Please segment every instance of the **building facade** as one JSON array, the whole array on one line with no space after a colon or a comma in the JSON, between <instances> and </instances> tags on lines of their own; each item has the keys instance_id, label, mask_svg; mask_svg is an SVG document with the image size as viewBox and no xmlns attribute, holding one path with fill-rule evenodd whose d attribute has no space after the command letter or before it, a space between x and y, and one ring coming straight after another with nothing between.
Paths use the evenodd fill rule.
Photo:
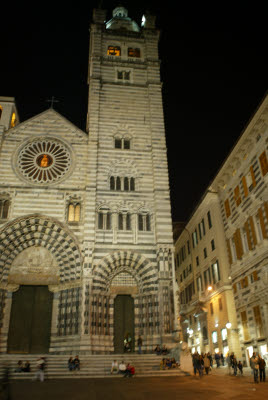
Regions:
<instances>
[{"instance_id":1,"label":"building facade","mask_svg":"<svg viewBox=\"0 0 268 400\"><path fill-rule=\"evenodd\" d=\"M208 190L189 220L175 244L175 259L176 277L179 287L180 318L183 340L188 343L192 353L197 352L221 353L225 355L230 352L234 352L240 356L240 350L231 280L229 273L229 265L227 249L225 243L223 224L221 218L221 211L218 196L214 191Z\"/></svg>"},{"instance_id":2,"label":"building facade","mask_svg":"<svg viewBox=\"0 0 268 400\"><path fill-rule=\"evenodd\" d=\"M248 365L250 357L254 351L267 356L268 334L268 234L268 113L268 95L262 103L249 123L213 182L214 189L218 191L220 201L222 218L229 256L230 274L232 281L242 354L244 363Z\"/></svg>"},{"instance_id":3,"label":"building facade","mask_svg":"<svg viewBox=\"0 0 268 400\"><path fill-rule=\"evenodd\" d=\"M210 185L187 224L185 229L176 241L176 277L179 287L181 324L185 339L194 351L205 352L234 352L245 365L249 365L249 359L254 351L267 358L268 330L268 305L267 301L268 265L268 201L267 181L268 177L268 97L267 95L235 145L215 178Z\"/></svg>"},{"instance_id":4,"label":"building facade","mask_svg":"<svg viewBox=\"0 0 268 400\"><path fill-rule=\"evenodd\" d=\"M53 353L69 353L74 350L83 353L122 353L126 344L135 352L137 335L142 335L144 351L149 351L158 343L169 343L175 320L173 292L175 287L173 244L168 174L158 51L159 33L155 27L155 17L148 15L143 18L142 27L130 19L125 8L117 6L110 21L106 22L106 11L99 9L94 10L90 33L89 70L88 81L89 89L87 133L82 131L52 109L14 126L6 125L1 137L0 172L0 352ZM1 103L3 116L6 105Z\"/></svg>"}]
</instances>

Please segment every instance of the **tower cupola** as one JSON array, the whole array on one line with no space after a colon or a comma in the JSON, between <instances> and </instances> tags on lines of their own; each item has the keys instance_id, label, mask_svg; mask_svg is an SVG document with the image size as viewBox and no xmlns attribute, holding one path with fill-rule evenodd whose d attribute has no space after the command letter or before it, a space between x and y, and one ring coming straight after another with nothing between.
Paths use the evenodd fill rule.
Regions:
<instances>
[{"instance_id":1,"label":"tower cupola","mask_svg":"<svg viewBox=\"0 0 268 400\"><path fill-rule=\"evenodd\" d=\"M141 30L140 29L137 23L129 18L128 15L128 11L125 7L121 6L119 6L114 9L112 13L113 17L106 24L106 29L113 30L125 30L134 32L138 32Z\"/></svg>"}]
</instances>

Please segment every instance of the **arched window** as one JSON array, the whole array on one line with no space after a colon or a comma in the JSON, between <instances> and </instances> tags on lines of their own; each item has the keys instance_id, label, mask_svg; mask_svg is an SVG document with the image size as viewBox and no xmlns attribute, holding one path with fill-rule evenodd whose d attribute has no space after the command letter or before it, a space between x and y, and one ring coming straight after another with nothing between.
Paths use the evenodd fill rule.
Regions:
<instances>
[{"instance_id":1,"label":"arched window","mask_svg":"<svg viewBox=\"0 0 268 400\"><path fill-rule=\"evenodd\" d=\"M130 182L130 191L135 191L135 181L133 177L131 177Z\"/></svg>"},{"instance_id":2,"label":"arched window","mask_svg":"<svg viewBox=\"0 0 268 400\"><path fill-rule=\"evenodd\" d=\"M124 191L129 191L129 181L128 177L125 177L124 180Z\"/></svg>"},{"instance_id":3,"label":"arched window","mask_svg":"<svg viewBox=\"0 0 268 400\"><path fill-rule=\"evenodd\" d=\"M142 213L138 214L138 230L141 231L151 231L151 219L149 214L147 213Z\"/></svg>"},{"instance_id":4,"label":"arched window","mask_svg":"<svg viewBox=\"0 0 268 400\"><path fill-rule=\"evenodd\" d=\"M129 213L122 213L122 212L118 214L118 230L131 230L131 214Z\"/></svg>"},{"instance_id":5,"label":"arched window","mask_svg":"<svg viewBox=\"0 0 268 400\"><path fill-rule=\"evenodd\" d=\"M123 230L123 215L124 214L120 213L118 215L118 228L119 230Z\"/></svg>"},{"instance_id":6,"label":"arched window","mask_svg":"<svg viewBox=\"0 0 268 400\"><path fill-rule=\"evenodd\" d=\"M116 190L120 191L121 189L121 178L120 177L116 177Z\"/></svg>"},{"instance_id":7,"label":"arched window","mask_svg":"<svg viewBox=\"0 0 268 400\"><path fill-rule=\"evenodd\" d=\"M130 139L128 138L123 138L118 137L114 138L114 148L117 149L125 149L129 150L130 148Z\"/></svg>"},{"instance_id":8,"label":"arched window","mask_svg":"<svg viewBox=\"0 0 268 400\"><path fill-rule=\"evenodd\" d=\"M0 197L0 219L7 219L8 217L9 210L10 206L10 200L8 199L1 199Z\"/></svg>"},{"instance_id":9,"label":"arched window","mask_svg":"<svg viewBox=\"0 0 268 400\"><path fill-rule=\"evenodd\" d=\"M115 190L115 179L112 175L112 177L110 177L110 190Z\"/></svg>"},{"instance_id":10,"label":"arched window","mask_svg":"<svg viewBox=\"0 0 268 400\"><path fill-rule=\"evenodd\" d=\"M100 209L98 213L98 229L103 230L111 230L112 226L111 219L111 213L108 208L102 208L104 209Z\"/></svg>"},{"instance_id":11,"label":"arched window","mask_svg":"<svg viewBox=\"0 0 268 400\"><path fill-rule=\"evenodd\" d=\"M73 203L69 203L68 208L68 222L78 222L80 221L81 207L80 203L75 203L71 202Z\"/></svg>"}]
</instances>

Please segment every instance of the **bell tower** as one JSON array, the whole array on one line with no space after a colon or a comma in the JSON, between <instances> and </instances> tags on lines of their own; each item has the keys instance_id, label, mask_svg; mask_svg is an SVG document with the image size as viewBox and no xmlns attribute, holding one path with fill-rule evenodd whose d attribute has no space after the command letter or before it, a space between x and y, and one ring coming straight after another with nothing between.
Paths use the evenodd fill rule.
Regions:
<instances>
[{"instance_id":1,"label":"bell tower","mask_svg":"<svg viewBox=\"0 0 268 400\"><path fill-rule=\"evenodd\" d=\"M168 172L160 74L160 62L158 54L159 31L155 28L155 16L144 15L140 25L130 18L125 7L117 7L113 10L112 17L107 19L106 10L94 9L90 33L89 67L88 78L89 91L87 124L92 168L89 172L89 189L95 200L96 220L91 222L95 227L95 237L92 241L93 251L92 262L102 276L103 284L110 292L112 304L117 295L131 295L134 299L135 324L134 329L136 339L141 333L144 345L149 351L155 343L168 343L176 323L173 296L175 285L172 227ZM101 289L100 280L91 271L92 295ZM101 272L105 265L110 265L106 275Z\"/></svg>"}]
</instances>

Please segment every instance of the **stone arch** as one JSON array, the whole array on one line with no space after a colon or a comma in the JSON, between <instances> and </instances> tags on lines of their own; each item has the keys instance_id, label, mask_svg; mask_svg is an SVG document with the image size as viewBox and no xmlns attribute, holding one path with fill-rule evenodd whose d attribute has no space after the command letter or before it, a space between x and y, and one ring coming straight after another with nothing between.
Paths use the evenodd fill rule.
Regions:
<instances>
[{"instance_id":1,"label":"stone arch","mask_svg":"<svg viewBox=\"0 0 268 400\"><path fill-rule=\"evenodd\" d=\"M140 254L129 251L117 251L108 255L101 260L99 264L95 266L93 273L93 289L95 290L108 292L110 284L116 275L122 272L127 272L133 276L137 283L140 293L155 290L157 285L157 274L155 269L152 265L150 261Z\"/></svg>"},{"instance_id":2,"label":"stone arch","mask_svg":"<svg viewBox=\"0 0 268 400\"><path fill-rule=\"evenodd\" d=\"M0 232L0 281L7 283L10 268L14 259L20 252L29 247L34 246L40 246L48 249L55 258L59 267L61 283L81 279L81 274L82 258L78 243L72 233L58 221L48 217L35 214L17 219L6 225Z\"/></svg>"}]
</instances>

